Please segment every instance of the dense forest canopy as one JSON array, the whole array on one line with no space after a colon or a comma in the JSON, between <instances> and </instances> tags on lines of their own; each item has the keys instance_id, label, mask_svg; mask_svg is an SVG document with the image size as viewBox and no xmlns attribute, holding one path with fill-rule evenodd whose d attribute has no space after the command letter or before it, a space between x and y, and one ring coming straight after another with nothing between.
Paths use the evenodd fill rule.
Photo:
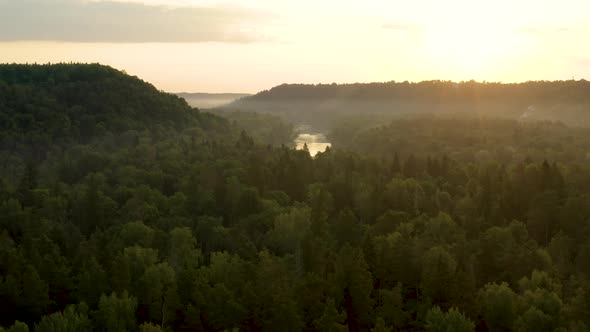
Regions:
<instances>
[{"instance_id":1,"label":"dense forest canopy","mask_svg":"<svg viewBox=\"0 0 590 332\"><path fill-rule=\"evenodd\" d=\"M507 164L511 164L527 158L538 160L547 159L568 164L583 165L590 160L590 128L572 128L559 123L545 121L527 122L499 119L462 116L427 115L423 116L396 120L384 126L366 128L363 124L355 121L341 123L329 134L334 146L341 149L377 156L385 155L393 151L403 155L427 156L437 154L446 154L455 160L468 163L478 158L484 161L494 160Z\"/></svg>"},{"instance_id":2,"label":"dense forest canopy","mask_svg":"<svg viewBox=\"0 0 590 332\"><path fill-rule=\"evenodd\" d=\"M394 121L380 128L336 127L333 132L334 148L311 158L307 152L260 143L234 122L190 108L182 99L157 91L151 85L107 67L96 65L57 65L38 66L0 65L0 104L2 144L0 154L0 325L11 331L327 331L589 331L590 318L590 132L553 123L528 123L490 117L427 117Z\"/></svg>"}]
</instances>

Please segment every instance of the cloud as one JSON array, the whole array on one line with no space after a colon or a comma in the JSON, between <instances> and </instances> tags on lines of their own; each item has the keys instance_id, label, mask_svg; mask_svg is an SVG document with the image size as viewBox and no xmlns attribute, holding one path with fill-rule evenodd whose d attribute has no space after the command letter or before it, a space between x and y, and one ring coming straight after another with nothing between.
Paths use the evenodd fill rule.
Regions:
<instances>
[{"instance_id":1,"label":"cloud","mask_svg":"<svg viewBox=\"0 0 590 332\"><path fill-rule=\"evenodd\" d=\"M273 17L268 13L240 7L174 7L149 5L133 2L70 0L0 0L0 41L44 41L134 43L157 42L216 42L247 43L270 40L262 31L265 24L269 24Z\"/></svg>"}]
</instances>

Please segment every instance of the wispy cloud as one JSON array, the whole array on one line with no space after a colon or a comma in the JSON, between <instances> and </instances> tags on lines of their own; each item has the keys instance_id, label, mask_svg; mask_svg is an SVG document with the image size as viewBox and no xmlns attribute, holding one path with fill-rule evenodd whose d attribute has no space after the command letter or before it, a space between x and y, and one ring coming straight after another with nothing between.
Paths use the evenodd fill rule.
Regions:
<instances>
[{"instance_id":1,"label":"wispy cloud","mask_svg":"<svg viewBox=\"0 0 590 332\"><path fill-rule=\"evenodd\" d=\"M248 43L269 40L262 32L265 24L269 24L273 17L268 13L235 6L183 7L158 6L132 2L71 0L0 0L0 41L41 40L46 41L85 42L130 42L134 43L155 42L215 42Z\"/></svg>"}]
</instances>

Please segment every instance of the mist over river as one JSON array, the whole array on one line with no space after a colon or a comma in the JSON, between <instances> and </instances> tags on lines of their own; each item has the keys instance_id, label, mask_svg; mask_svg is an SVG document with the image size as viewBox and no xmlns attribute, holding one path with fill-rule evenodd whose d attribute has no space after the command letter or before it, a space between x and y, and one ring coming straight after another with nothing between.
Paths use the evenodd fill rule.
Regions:
<instances>
[{"instance_id":1,"label":"mist over river","mask_svg":"<svg viewBox=\"0 0 590 332\"><path fill-rule=\"evenodd\" d=\"M327 147L331 147L331 143L328 140L325 134L314 130L311 126L307 125L301 125L296 128L298 135L294 141L296 145L296 148L300 150L303 149L305 144L307 145L309 152L312 157L316 155L317 153L325 151Z\"/></svg>"}]
</instances>

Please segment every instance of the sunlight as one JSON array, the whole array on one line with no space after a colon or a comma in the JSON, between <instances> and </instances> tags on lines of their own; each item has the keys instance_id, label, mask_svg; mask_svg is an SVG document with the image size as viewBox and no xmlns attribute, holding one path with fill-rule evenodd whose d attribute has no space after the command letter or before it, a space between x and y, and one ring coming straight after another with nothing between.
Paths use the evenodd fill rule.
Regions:
<instances>
[{"instance_id":1,"label":"sunlight","mask_svg":"<svg viewBox=\"0 0 590 332\"><path fill-rule=\"evenodd\" d=\"M454 24L435 29L430 29L424 34L423 45L423 50L428 58L434 63L444 66L462 75L471 75L471 77L485 77L504 66L509 65L510 61L515 59L522 53L521 44L514 34L487 24L476 25Z\"/></svg>"}]
</instances>

